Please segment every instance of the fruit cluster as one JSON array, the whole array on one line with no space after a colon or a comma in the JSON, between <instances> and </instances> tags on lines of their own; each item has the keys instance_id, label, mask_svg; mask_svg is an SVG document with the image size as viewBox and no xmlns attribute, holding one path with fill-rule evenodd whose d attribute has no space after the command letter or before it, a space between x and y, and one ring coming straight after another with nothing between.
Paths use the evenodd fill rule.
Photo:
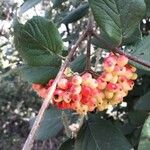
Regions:
<instances>
[{"instance_id":1,"label":"fruit cluster","mask_svg":"<svg viewBox=\"0 0 150 150\"><path fill-rule=\"evenodd\" d=\"M93 78L91 74L87 72L80 76L79 74L75 73L70 76L64 75L59 82L53 96L53 104L57 106L58 108L63 109L72 109L83 115L86 115L88 111L94 111L95 109L99 111L103 111L109 107L109 105L113 106L118 104L122 102L124 97L127 96L128 92L129 91L133 89L134 84L134 80L136 80L137 76L136 72L136 68L128 64L128 58L122 55L116 55L111 53L108 57L104 59L103 66L103 71L101 75L97 78ZM33 84L32 87L38 94L40 97L45 98L54 80L50 80L48 84L47 85Z\"/></svg>"}]
</instances>

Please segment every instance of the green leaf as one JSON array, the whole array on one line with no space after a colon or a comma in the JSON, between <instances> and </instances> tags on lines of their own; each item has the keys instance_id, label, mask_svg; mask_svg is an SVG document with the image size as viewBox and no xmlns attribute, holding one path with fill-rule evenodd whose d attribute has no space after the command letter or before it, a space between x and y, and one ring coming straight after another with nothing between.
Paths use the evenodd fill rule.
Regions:
<instances>
[{"instance_id":1,"label":"green leaf","mask_svg":"<svg viewBox=\"0 0 150 150\"><path fill-rule=\"evenodd\" d=\"M74 140L72 139L68 139L64 142L63 142L59 148L59 150L73 150L74 148Z\"/></svg>"},{"instance_id":2,"label":"green leaf","mask_svg":"<svg viewBox=\"0 0 150 150\"><path fill-rule=\"evenodd\" d=\"M63 49L62 41L58 31L54 24L50 21L41 17L33 17L31 20L27 21L25 25L20 24L16 24L14 28L14 33L15 37L14 40L16 48L19 52L23 58L24 61L26 65L27 66L22 69L23 74L24 72L24 77L28 79L28 81L35 83L47 83L48 79L55 78L56 75L59 70L61 64L61 60L59 56L56 54L61 54Z\"/></svg>"},{"instance_id":3,"label":"green leaf","mask_svg":"<svg viewBox=\"0 0 150 150\"><path fill-rule=\"evenodd\" d=\"M61 120L61 111L54 107L51 107L48 111L47 109L45 113L42 121L41 124L36 133L36 139L39 140L46 140L50 138L55 137L63 128L63 124ZM31 127L32 126L35 120L36 119L32 119L30 123Z\"/></svg>"},{"instance_id":4,"label":"green leaf","mask_svg":"<svg viewBox=\"0 0 150 150\"><path fill-rule=\"evenodd\" d=\"M134 109L141 110L146 110L150 111L150 92L147 93L139 98L139 100L135 103L134 108Z\"/></svg>"},{"instance_id":5,"label":"green leaf","mask_svg":"<svg viewBox=\"0 0 150 150\"><path fill-rule=\"evenodd\" d=\"M145 11L145 4L144 0L110 0L89 0L89 3L93 13L95 19L97 23L101 30L101 34L104 39L109 41L112 44L116 46L118 46L125 40L126 40L131 37L137 28L140 22L140 21L144 15Z\"/></svg>"},{"instance_id":6,"label":"green leaf","mask_svg":"<svg viewBox=\"0 0 150 150\"><path fill-rule=\"evenodd\" d=\"M142 34L140 30L140 27L137 27L133 33L129 38L125 39L124 40L122 43L122 45L131 45L132 44L133 45L141 41L142 39Z\"/></svg>"},{"instance_id":7,"label":"green leaf","mask_svg":"<svg viewBox=\"0 0 150 150\"><path fill-rule=\"evenodd\" d=\"M36 54L44 54L42 53L47 52L51 53L52 52L58 54L56 53L61 53L63 46L61 38L59 33L54 23L48 20L38 16L35 17L34 17L30 20L28 20L24 26L22 26L18 31L18 28L14 28L15 30L14 35L15 33L15 40L16 48L18 48L23 54L25 53L29 53L33 55L34 54L36 50Z\"/></svg>"},{"instance_id":8,"label":"green leaf","mask_svg":"<svg viewBox=\"0 0 150 150\"><path fill-rule=\"evenodd\" d=\"M129 114L129 121L133 126L137 127L141 126L144 122L148 115L148 112L147 111L143 111L135 110L137 111L133 111L129 112L128 116Z\"/></svg>"},{"instance_id":9,"label":"green leaf","mask_svg":"<svg viewBox=\"0 0 150 150\"><path fill-rule=\"evenodd\" d=\"M72 11L67 14L67 17L66 15L62 21L62 23L67 24L74 22L75 22L80 19L87 14L89 6L86 2L85 4L83 4L78 7Z\"/></svg>"},{"instance_id":10,"label":"green leaf","mask_svg":"<svg viewBox=\"0 0 150 150\"><path fill-rule=\"evenodd\" d=\"M59 68L57 68L49 66L25 66L20 69L20 73L22 74L22 77L30 82L35 83L45 84L46 83L51 79L54 79L57 74L59 70Z\"/></svg>"},{"instance_id":11,"label":"green leaf","mask_svg":"<svg viewBox=\"0 0 150 150\"><path fill-rule=\"evenodd\" d=\"M142 60L148 63L150 63L150 36L147 36L143 38L143 40L138 43L133 47L131 47L131 51L132 50L130 53L130 54L137 57L137 58L144 59ZM134 65L138 68L146 71L150 71L150 69L147 67L145 67L139 64L132 62L133 64ZM128 51L127 52L129 53Z\"/></svg>"},{"instance_id":12,"label":"green leaf","mask_svg":"<svg viewBox=\"0 0 150 150\"><path fill-rule=\"evenodd\" d=\"M115 126L114 127L110 121L104 120L99 117L94 117L96 118L91 118L88 122L88 124L82 127L78 134L77 139L75 143L75 150L96 150L130 150L131 148L130 144L128 142L121 132L122 131L118 130Z\"/></svg>"},{"instance_id":13,"label":"green leaf","mask_svg":"<svg viewBox=\"0 0 150 150\"><path fill-rule=\"evenodd\" d=\"M39 3L40 2L42 1L40 0L26 0L21 6L19 9L18 15L20 16L29 9L33 7Z\"/></svg>"},{"instance_id":14,"label":"green leaf","mask_svg":"<svg viewBox=\"0 0 150 150\"><path fill-rule=\"evenodd\" d=\"M146 6L146 16L148 16L149 18L150 14L150 0L145 0Z\"/></svg>"},{"instance_id":15,"label":"green leaf","mask_svg":"<svg viewBox=\"0 0 150 150\"><path fill-rule=\"evenodd\" d=\"M149 116L144 125L142 131L139 144L138 149L139 150L149 150L150 146L150 116Z\"/></svg>"},{"instance_id":16,"label":"green leaf","mask_svg":"<svg viewBox=\"0 0 150 150\"><path fill-rule=\"evenodd\" d=\"M73 71L76 72L82 73L85 69L86 63L86 55L83 55L83 54L79 56L72 62L70 66Z\"/></svg>"}]
</instances>

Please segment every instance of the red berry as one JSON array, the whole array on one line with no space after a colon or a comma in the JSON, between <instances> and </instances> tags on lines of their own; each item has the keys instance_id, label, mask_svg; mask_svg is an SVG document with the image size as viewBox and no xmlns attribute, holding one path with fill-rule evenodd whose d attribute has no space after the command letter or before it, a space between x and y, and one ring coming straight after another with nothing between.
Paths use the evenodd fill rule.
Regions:
<instances>
[{"instance_id":1,"label":"red berry","mask_svg":"<svg viewBox=\"0 0 150 150\"><path fill-rule=\"evenodd\" d=\"M128 62L128 58L126 56L122 55L120 55L117 60L117 64L121 67L125 66Z\"/></svg>"},{"instance_id":2,"label":"red berry","mask_svg":"<svg viewBox=\"0 0 150 150\"><path fill-rule=\"evenodd\" d=\"M109 91L116 92L118 89L118 85L113 83L108 83L106 87L107 90Z\"/></svg>"},{"instance_id":3,"label":"red berry","mask_svg":"<svg viewBox=\"0 0 150 150\"><path fill-rule=\"evenodd\" d=\"M81 86L79 85L75 85L70 88L70 92L73 94L79 94L81 91Z\"/></svg>"},{"instance_id":4,"label":"red berry","mask_svg":"<svg viewBox=\"0 0 150 150\"><path fill-rule=\"evenodd\" d=\"M72 84L75 85L80 85L82 82L82 77L81 77L78 75L74 75L71 80Z\"/></svg>"}]
</instances>

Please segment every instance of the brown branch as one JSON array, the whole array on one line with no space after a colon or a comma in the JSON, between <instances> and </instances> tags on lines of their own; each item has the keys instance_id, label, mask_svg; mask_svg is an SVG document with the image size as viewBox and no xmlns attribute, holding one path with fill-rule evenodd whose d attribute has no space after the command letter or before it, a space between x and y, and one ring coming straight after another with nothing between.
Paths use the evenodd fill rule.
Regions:
<instances>
[{"instance_id":1,"label":"brown branch","mask_svg":"<svg viewBox=\"0 0 150 150\"><path fill-rule=\"evenodd\" d=\"M60 69L59 73L58 73L56 78L55 79L55 80L52 85L47 97L46 98L43 103L40 109L36 119L31 130L25 143L22 150L31 150L36 134L37 129L38 129L43 118L44 113L47 108L48 107L51 102L52 104L52 96L56 88L57 84L62 76L64 71L69 64L70 60L77 48L80 44L87 36L89 33L88 27L87 30L83 33L74 46L70 51L69 54L66 59L64 63Z\"/></svg>"},{"instance_id":2,"label":"brown branch","mask_svg":"<svg viewBox=\"0 0 150 150\"><path fill-rule=\"evenodd\" d=\"M94 32L92 33L95 38L101 42L103 42L107 47L108 48L112 51L116 53L118 53L122 55L124 55L130 59L131 60L140 64L149 68L150 68L150 63L147 62L142 60L142 59L139 58L135 56L129 54L116 47L117 48L113 48L111 47L113 46L109 45L108 44L105 40L101 39L103 38L101 37Z\"/></svg>"},{"instance_id":3,"label":"brown branch","mask_svg":"<svg viewBox=\"0 0 150 150\"><path fill-rule=\"evenodd\" d=\"M87 48L86 61L86 70L90 70L91 68L91 63L90 59L91 51L91 35L92 34L88 35L87 44Z\"/></svg>"},{"instance_id":4,"label":"brown branch","mask_svg":"<svg viewBox=\"0 0 150 150\"><path fill-rule=\"evenodd\" d=\"M92 17L90 16L88 24L88 28L89 32L87 42L87 48L86 61L86 70L91 70L91 63L90 59L91 53L91 38L93 30Z\"/></svg>"}]
</instances>

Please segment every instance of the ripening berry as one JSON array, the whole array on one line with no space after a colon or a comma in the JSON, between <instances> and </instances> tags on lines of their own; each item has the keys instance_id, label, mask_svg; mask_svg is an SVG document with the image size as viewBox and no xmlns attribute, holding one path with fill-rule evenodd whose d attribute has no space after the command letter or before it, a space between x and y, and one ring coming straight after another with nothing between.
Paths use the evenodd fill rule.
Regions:
<instances>
[{"instance_id":1,"label":"ripening berry","mask_svg":"<svg viewBox=\"0 0 150 150\"><path fill-rule=\"evenodd\" d=\"M80 101L82 98L82 94L71 94L71 97L72 101Z\"/></svg>"},{"instance_id":2,"label":"ripening berry","mask_svg":"<svg viewBox=\"0 0 150 150\"><path fill-rule=\"evenodd\" d=\"M44 87L40 84L37 84L33 83L32 85L32 89L35 91L37 91L41 89L42 88Z\"/></svg>"},{"instance_id":3,"label":"ripening berry","mask_svg":"<svg viewBox=\"0 0 150 150\"><path fill-rule=\"evenodd\" d=\"M125 67L133 72L136 72L137 69L133 66L128 64L125 66Z\"/></svg>"},{"instance_id":4,"label":"ripening berry","mask_svg":"<svg viewBox=\"0 0 150 150\"><path fill-rule=\"evenodd\" d=\"M64 78L60 79L60 81L58 83L58 87L61 89L66 90L68 87L68 80L65 78Z\"/></svg>"},{"instance_id":5,"label":"ripening berry","mask_svg":"<svg viewBox=\"0 0 150 150\"><path fill-rule=\"evenodd\" d=\"M98 87L98 83L96 79L91 78L83 80L82 85L87 86L91 88L93 88L93 89Z\"/></svg>"},{"instance_id":6,"label":"ripening berry","mask_svg":"<svg viewBox=\"0 0 150 150\"><path fill-rule=\"evenodd\" d=\"M104 92L106 99L111 99L113 96L114 94L115 93L110 91L106 90Z\"/></svg>"},{"instance_id":7,"label":"ripening berry","mask_svg":"<svg viewBox=\"0 0 150 150\"><path fill-rule=\"evenodd\" d=\"M74 75L71 80L72 84L75 85L80 85L82 82L82 77L78 75Z\"/></svg>"},{"instance_id":8,"label":"ripening berry","mask_svg":"<svg viewBox=\"0 0 150 150\"><path fill-rule=\"evenodd\" d=\"M108 83L106 87L107 90L109 91L116 92L118 89L118 85L113 83Z\"/></svg>"},{"instance_id":9,"label":"ripening berry","mask_svg":"<svg viewBox=\"0 0 150 150\"><path fill-rule=\"evenodd\" d=\"M86 104L88 107L89 111L93 111L96 107L97 100L95 99L97 98L92 97L90 98L89 98L88 102Z\"/></svg>"},{"instance_id":10,"label":"ripening berry","mask_svg":"<svg viewBox=\"0 0 150 150\"><path fill-rule=\"evenodd\" d=\"M112 74L107 72L103 72L101 75L101 79L104 81L108 82L112 80L111 79L113 78L113 75Z\"/></svg>"},{"instance_id":11,"label":"ripening berry","mask_svg":"<svg viewBox=\"0 0 150 150\"><path fill-rule=\"evenodd\" d=\"M47 85L47 87L53 86L52 85L54 81L52 78L51 81L50 79Z\"/></svg>"},{"instance_id":12,"label":"ripening berry","mask_svg":"<svg viewBox=\"0 0 150 150\"><path fill-rule=\"evenodd\" d=\"M47 89L45 88L40 88L42 89L38 90L38 95L43 98L47 98L46 97L48 93L47 94Z\"/></svg>"},{"instance_id":13,"label":"ripening berry","mask_svg":"<svg viewBox=\"0 0 150 150\"><path fill-rule=\"evenodd\" d=\"M132 80L127 80L129 81L125 81L121 83L121 85L124 91L129 91L133 89L134 83Z\"/></svg>"},{"instance_id":14,"label":"ripening berry","mask_svg":"<svg viewBox=\"0 0 150 150\"><path fill-rule=\"evenodd\" d=\"M120 55L117 60L117 64L121 67L125 66L128 62L128 58L126 56L122 55Z\"/></svg>"},{"instance_id":15,"label":"ripening berry","mask_svg":"<svg viewBox=\"0 0 150 150\"><path fill-rule=\"evenodd\" d=\"M107 82L102 80L100 76L97 80L98 84L98 89L102 90L106 88Z\"/></svg>"},{"instance_id":16,"label":"ripening berry","mask_svg":"<svg viewBox=\"0 0 150 150\"><path fill-rule=\"evenodd\" d=\"M82 79L83 81L86 80L93 78L91 77L93 76L89 73L85 73L82 75Z\"/></svg>"},{"instance_id":17,"label":"ripening berry","mask_svg":"<svg viewBox=\"0 0 150 150\"><path fill-rule=\"evenodd\" d=\"M96 94L95 97L97 100L98 101L102 101L100 100L105 98L105 96L104 92L98 91L100 92Z\"/></svg>"},{"instance_id":18,"label":"ripening berry","mask_svg":"<svg viewBox=\"0 0 150 150\"><path fill-rule=\"evenodd\" d=\"M117 61L117 57L115 55L111 55L106 58L105 59L103 64L106 64L107 66L111 66L114 65L112 66L116 65Z\"/></svg>"},{"instance_id":19,"label":"ripening berry","mask_svg":"<svg viewBox=\"0 0 150 150\"><path fill-rule=\"evenodd\" d=\"M121 67L118 65L116 65L114 69L113 74L116 75L120 76L125 74L126 72L126 68L125 67Z\"/></svg>"},{"instance_id":20,"label":"ripening berry","mask_svg":"<svg viewBox=\"0 0 150 150\"><path fill-rule=\"evenodd\" d=\"M125 76L127 77L125 78L131 79L133 75L133 72L131 70L127 69L124 75Z\"/></svg>"},{"instance_id":21,"label":"ripening berry","mask_svg":"<svg viewBox=\"0 0 150 150\"><path fill-rule=\"evenodd\" d=\"M112 83L117 83L118 79L118 75L114 75L110 81Z\"/></svg>"},{"instance_id":22,"label":"ripening berry","mask_svg":"<svg viewBox=\"0 0 150 150\"><path fill-rule=\"evenodd\" d=\"M70 92L73 94L80 94L81 90L81 86L79 85L75 85L70 88Z\"/></svg>"},{"instance_id":23,"label":"ripening berry","mask_svg":"<svg viewBox=\"0 0 150 150\"><path fill-rule=\"evenodd\" d=\"M71 101L71 93L69 92L64 92L62 95L63 101L67 102L65 103L70 103Z\"/></svg>"}]
</instances>

